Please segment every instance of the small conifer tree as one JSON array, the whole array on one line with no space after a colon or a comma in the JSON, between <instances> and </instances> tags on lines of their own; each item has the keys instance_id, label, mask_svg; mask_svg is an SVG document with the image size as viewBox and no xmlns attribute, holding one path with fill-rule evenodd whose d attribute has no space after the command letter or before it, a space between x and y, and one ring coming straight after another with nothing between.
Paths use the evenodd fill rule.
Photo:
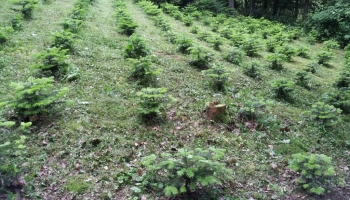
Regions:
<instances>
[{"instance_id":1,"label":"small conifer tree","mask_svg":"<svg viewBox=\"0 0 350 200\"><path fill-rule=\"evenodd\" d=\"M13 109L18 117L25 117L45 113L49 112L50 108L56 103L58 99L63 97L67 93L68 89L66 87L59 90L54 90L53 87L54 77L44 78L36 78L30 77L27 82L11 83L10 85L13 89L13 99L9 101L3 102L0 103L0 108L7 106L9 109Z\"/></svg>"},{"instance_id":2,"label":"small conifer tree","mask_svg":"<svg viewBox=\"0 0 350 200\"><path fill-rule=\"evenodd\" d=\"M175 196L185 192L188 195L197 190L197 191L201 188L209 188L215 185L220 185L224 181L232 179L233 172L224 165L226 164L222 162L225 156L225 149L218 149L211 147L212 148L205 149L197 148L193 150L180 149L175 154L163 153L160 155L153 154L142 159L142 164L147 168L147 178L151 183L158 182L164 183L163 193L164 192L166 196Z\"/></svg>"}]
</instances>

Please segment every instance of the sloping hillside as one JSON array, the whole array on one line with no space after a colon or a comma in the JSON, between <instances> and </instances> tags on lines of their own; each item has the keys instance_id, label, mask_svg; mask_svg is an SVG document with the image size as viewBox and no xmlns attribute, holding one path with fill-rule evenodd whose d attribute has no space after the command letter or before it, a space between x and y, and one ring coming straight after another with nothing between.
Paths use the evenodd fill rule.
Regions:
<instances>
[{"instance_id":1,"label":"sloping hillside","mask_svg":"<svg viewBox=\"0 0 350 200\"><path fill-rule=\"evenodd\" d=\"M323 44L314 42L299 29L261 19L253 19L245 17L212 16L208 13L189 9L183 11L169 4L163 5L161 9L149 2L118 1L114 0L76 1L57 0L47 4L39 3L31 19L22 19L22 30L10 31L7 41L0 45L0 98L1 112L0 121L32 121L29 131L24 132L4 127L4 132L13 131L13 135L1 134L1 141L13 140L19 135L26 135L25 148L9 157L0 154L6 162L16 164L21 171L17 179L26 179L15 185L11 183L3 191L20 193L22 199L168 199L176 193L163 191L171 183L150 177L151 168L140 162L146 157L154 153L158 159L161 153L169 153L173 156L183 148L189 151L196 148L209 149L213 147L226 150L224 157L217 161L231 171L223 182L207 181L211 188L197 182L194 188L174 199L348 199L350 192L349 179L350 129L348 88L339 85L341 74L346 71L344 53L331 41ZM48 48L55 48L55 34L64 33L62 23L68 18L77 19L75 13L81 13L70 52L65 54L65 63L69 63L70 69L54 79L54 89L68 87L68 92L51 106L49 112L28 116L19 116L17 110L8 105L15 95L15 89L10 87L10 82L24 82L31 76L38 78L48 76L42 67L32 67L43 62L38 54ZM309 154L324 154L332 158L331 164L335 170L334 182L324 196L310 194L299 188L296 180L301 175L288 167L293 155L298 153ZM0 0L2 6L0 14L1 27L11 27L10 19L17 14L10 9L14 6L8 1ZM147 58L132 58L133 53L143 44L129 43L138 39L142 40ZM148 93L146 87L166 88L166 93ZM172 167L157 174L164 178L172 171ZM149 67L144 80L139 74L144 66ZM316 102L323 102L344 109L338 114L336 108ZM169 94L174 101L163 102ZM131 54L125 51L133 47Z\"/></svg>"}]
</instances>

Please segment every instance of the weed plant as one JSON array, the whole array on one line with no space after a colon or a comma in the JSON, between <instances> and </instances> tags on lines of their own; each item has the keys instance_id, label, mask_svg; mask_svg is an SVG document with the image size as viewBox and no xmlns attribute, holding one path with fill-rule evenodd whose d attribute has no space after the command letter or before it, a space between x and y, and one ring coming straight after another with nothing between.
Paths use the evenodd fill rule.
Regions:
<instances>
[{"instance_id":1,"label":"weed plant","mask_svg":"<svg viewBox=\"0 0 350 200\"><path fill-rule=\"evenodd\" d=\"M66 31L73 33L78 33L82 25L83 21L79 19L66 18L62 23L63 29Z\"/></svg>"},{"instance_id":2,"label":"weed plant","mask_svg":"<svg viewBox=\"0 0 350 200\"><path fill-rule=\"evenodd\" d=\"M208 43L212 44L212 45L214 49L215 50L220 51L221 49L220 50L220 45L224 44L223 43L222 39L220 38L222 37L218 37L212 36L213 37L208 37L207 40Z\"/></svg>"},{"instance_id":3,"label":"weed plant","mask_svg":"<svg viewBox=\"0 0 350 200\"><path fill-rule=\"evenodd\" d=\"M196 34L199 32L199 27L197 26L192 26L192 28L190 30L191 33Z\"/></svg>"},{"instance_id":4,"label":"weed plant","mask_svg":"<svg viewBox=\"0 0 350 200\"><path fill-rule=\"evenodd\" d=\"M168 41L172 43L173 44L175 44L177 40L178 40L180 36L177 34L171 31L166 31L168 32L164 32L166 33L164 34Z\"/></svg>"},{"instance_id":5,"label":"weed plant","mask_svg":"<svg viewBox=\"0 0 350 200\"><path fill-rule=\"evenodd\" d=\"M31 122L26 123L22 122L19 128L13 128L16 123L12 121L0 121L0 127L3 131L8 133L3 135L2 139L4 139L0 144L0 190L2 194L5 194L5 197L10 198L12 193L10 189L19 185L15 183L19 181L19 175L21 172L20 164L18 159L24 152L26 140L26 136L20 134L27 132L27 128L31 126Z\"/></svg>"},{"instance_id":6,"label":"weed plant","mask_svg":"<svg viewBox=\"0 0 350 200\"><path fill-rule=\"evenodd\" d=\"M198 34L198 39L204 41L206 41L207 38L211 37L211 34L209 32L205 31L199 31Z\"/></svg>"}]
</instances>

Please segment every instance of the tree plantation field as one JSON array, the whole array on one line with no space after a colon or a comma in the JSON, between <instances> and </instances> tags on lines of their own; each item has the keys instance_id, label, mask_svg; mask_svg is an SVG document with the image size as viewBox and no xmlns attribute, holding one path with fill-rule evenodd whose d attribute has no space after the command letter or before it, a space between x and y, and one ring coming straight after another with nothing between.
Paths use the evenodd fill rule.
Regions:
<instances>
[{"instance_id":1,"label":"tree plantation field","mask_svg":"<svg viewBox=\"0 0 350 200\"><path fill-rule=\"evenodd\" d=\"M329 199L346 200L350 198L350 66L350 45L343 48L334 40L318 41L315 31L305 32L299 27L288 26L262 18L256 19L239 15L213 14L190 5L182 8L169 3L157 5L150 1L112 0L20 0L16 2L0 0L0 173L0 199L170 199Z\"/></svg>"}]
</instances>

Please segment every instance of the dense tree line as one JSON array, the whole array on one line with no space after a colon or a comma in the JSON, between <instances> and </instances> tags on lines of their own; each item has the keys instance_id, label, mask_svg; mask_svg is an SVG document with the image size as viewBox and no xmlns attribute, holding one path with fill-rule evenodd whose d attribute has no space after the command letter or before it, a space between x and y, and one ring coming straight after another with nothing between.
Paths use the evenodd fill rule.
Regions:
<instances>
[{"instance_id":1,"label":"dense tree line","mask_svg":"<svg viewBox=\"0 0 350 200\"><path fill-rule=\"evenodd\" d=\"M188 5L192 5L199 10L208 10L214 14L225 13L238 13L256 18L264 17L271 20L275 20L290 24L294 24L296 23L304 27L307 32L313 30L313 33L317 33L316 38L320 41L331 39L337 40L342 47L346 46L350 40L350 0L152 0L154 3L159 4L167 2L184 7Z\"/></svg>"}]
</instances>

